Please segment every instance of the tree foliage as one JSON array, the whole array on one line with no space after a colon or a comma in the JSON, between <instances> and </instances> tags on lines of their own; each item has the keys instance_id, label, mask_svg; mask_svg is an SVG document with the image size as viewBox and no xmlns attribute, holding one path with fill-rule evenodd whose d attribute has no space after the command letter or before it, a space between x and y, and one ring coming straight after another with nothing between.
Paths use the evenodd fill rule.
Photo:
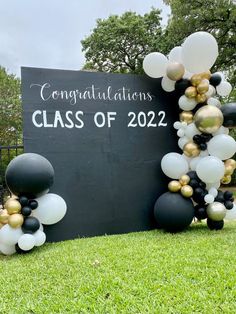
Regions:
<instances>
[{"instance_id":1,"label":"tree foliage","mask_svg":"<svg viewBox=\"0 0 236 314\"><path fill-rule=\"evenodd\" d=\"M9 75L4 68L0 68L0 145L7 145L16 143L16 138L22 138L22 112L20 100L20 80L13 75Z\"/></svg>"},{"instance_id":2,"label":"tree foliage","mask_svg":"<svg viewBox=\"0 0 236 314\"><path fill-rule=\"evenodd\" d=\"M102 20L102 19L97 20L97 25L93 31L92 34L82 41L83 50L87 61L84 69L94 69L99 71L124 73L129 72L134 73L138 73L142 72L142 61L145 55L154 50L161 50L161 40L162 30L160 24L161 19L160 14L160 10L156 9L152 9L151 11L143 16L137 14L133 12L127 12L120 16L115 15L111 16L107 19Z\"/></svg>"}]
</instances>

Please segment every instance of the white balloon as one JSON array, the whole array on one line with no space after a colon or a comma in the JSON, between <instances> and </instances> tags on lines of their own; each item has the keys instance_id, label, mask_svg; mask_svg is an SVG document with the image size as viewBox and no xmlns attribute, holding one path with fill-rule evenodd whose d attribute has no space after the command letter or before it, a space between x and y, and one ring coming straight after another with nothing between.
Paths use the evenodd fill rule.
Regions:
<instances>
[{"instance_id":1,"label":"white balloon","mask_svg":"<svg viewBox=\"0 0 236 314\"><path fill-rule=\"evenodd\" d=\"M177 136L179 137L183 137L185 134L185 132L183 128L179 129L177 132Z\"/></svg>"},{"instance_id":2,"label":"white balloon","mask_svg":"<svg viewBox=\"0 0 236 314\"><path fill-rule=\"evenodd\" d=\"M163 77L161 81L161 85L164 91L169 92L171 92L175 90L175 81L171 80L166 76L163 76Z\"/></svg>"},{"instance_id":3,"label":"white balloon","mask_svg":"<svg viewBox=\"0 0 236 314\"><path fill-rule=\"evenodd\" d=\"M224 164L219 158L212 156L209 156L202 158L197 165L196 170L198 176L203 182L208 183L214 183L220 181L224 175L225 169Z\"/></svg>"},{"instance_id":4,"label":"white balloon","mask_svg":"<svg viewBox=\"0 0 236 314\"><path fill-rule=\"evenodd\" d=\"M186 38L183 44L182 52L182 56L183 64L188 71L195 73L200 73L208 70L212 67L215 62L218 55L218 47L216 39L209 33L200 31L192 34Z\"/></svg>"},{"instance_id":5,"label":"white balloon","mask_svg":"<svg viewBox=\"0 0 236 314\"><path fill-rule=\"evenodd\" d=\"M37 199L36 199L38 203L38 206L32 213L33 216L39 219L39 220L42 224L49 225L57 223L59 221L65 216L67 208L66 204L63 198L56 194L50 193L47 194Z\"/></svg>"},{"instance_id":6,"label":"white balloon","mask_svg":"<svg viewBox=\"0 0 236 314\"><path fill-rule=\"evenodd\" d=\"M197 156L199 157L192 158L192 160L190 162L190 169L193 171L195 171L198 163L203 157Z\"/></svg>"},{"instance_id":7,"label":"white balloon","mask_svg":"<svg viewBox=\"0 0 236 314\"><path fill-rule=\"evenodd\" d=\"M188 166L192 158L191 157L187 157L184 153L182 155L184 158L188 163Z\"/></svg>"},{"instance_id":8,"label":"white balloon","mask_svg":"<svg viewBox=\"0 0 236 314\"><path fill-rule=\"evenodd\" d=\"M189 168L188 164L185 158L181 155L173 152L174 153L169 153L164 156L161 161L161 168L165 175L173 179L178 179L183 175L187 173Z\"/></svg>"},{"instance_id":9,"label":"white balloon","mask_svg":"<svg viewBox=\"0 0 236 314\"><path fill-rule=\"evenodd\" d=\"M190 80L193 75L194 74L190 72L185 70L185 72L183 76L184 79L189 79Z\"/></svg>"},{"instance_id":10,"label":"white balloon","mask_svg":"<svg viewBox=\"0 0 236 314\"><path fill-rule=\"evenodd\" d=\"M216 98L210 97L209 99L208 97L207 104L213 106L214 106L218 108L222 107L221 106L221 105L220 101Z\"/></svg>"},{"instance_id":11,"label":"white balloon","mask_svg":"<svg viewBox=\"0 0 236 314\"><path fill-rule=\"evenodd\" d=\"M236 218L236 204L234 204L233 208L231 210L227 210L225 218L227 220L235 220Z\"/></svg>"},{"instance_id":12,"label":"white balloon","mask_svg":"<svg viewBox=\"0 0 236 314\"><path fill-rule=\"evenodd\" d=\"M221 186L221 182L219 181L217 182L212 183L208 183L206 184L206 188L208 191L212 188L216 188L217 189Z\"/></svg>"},{"instance_id":13,"label":"white balloon","mask_svg":"<svg viewBox=\"0 0 236 314\"><path fill-rule=\"evenodd\" d=\"M209 84L209 89L208 90L205 94L206 97L209 98L215 95L216 94L216 90L214 86L210 85Z\"/></svg>"},{"instance_id":14,"label":"white balloon","mask_svg":"<svg viewBox=\"0 0 236 314\"><path fill-rule=\"evenodd\" d=\"M216 90L219 95L225 97L223 96L227 96L231 93L232 89L232 85L228 82L226 81L222 81L216 88Z\"/></svg>"},{"instance_id":15,"label":"white balloon","mask_svg":"<svg viewBox=\"0 0 236 314\"><path fill-rule=\"evenodd\" d=\"M32 249L35 245L35 237L31 234L24 234L19 238L18 243L18 245L22 250L27 251Z\"/></svg>"},{"instance_id":16,"label":"white balloon","mask_svg":"<svg viewBox=\"0 0 236 314\"><path fill-rule=\"evenodd\" d=\"M151 77L154 78L158 78L164 76L166 73L166 68L168 63L168 59L162 53L156 52L152 52L145 57L143 61L143 68L146 74Z\"/></svg>"},{"instance_id":17,"label":"white balloon","mask_svg":"<svg viewBox=\"0 0 236 314\"><path fill-rule=\"evenodd\" d=\"M206 194L208 195L205 195L204 200L207 204L210 204L214 202L214 196L210 194Z\"/></svg>"},{"instance_id":18,"label":"white balloon","mask_svg":"<svg viewBox=\"0 0 236 314\"><path fill-rule=\"evenodd\" d=\"M182 123L180 121L176 121L175 123L174 121L173 127L178 130L179 129L183 128L182 127Z\"/></svg>"},{"instance_id":19,"label":"white balloon","mask_svg":"<svg viewBox=\"0 0 236 314\"><path fill-rule=\"evenodd\" d=\"M16 252L15 245L6 245L2 243L0 243L0 251L5 255L11 255L15 253Z\"/></svg>"},{"instance_id":20,"label":"white balloon","mask_svg":"<svg viewBox=\"0 0 236 314\"><path fill-rule=\"evenodd\" d=\"M218 194L218 192L216 188L215 187L211 187L208 191L208 193L212 195L214 197L216 197Z\"/></svg>"},{"instance_id":21,"label":"white balloon","mask_svg":"<svg viewBox=\"0 0 236 314\"><path fill-rule=\"evenodd\" d=\"M195 123L190 123L185 130L185 136L186 136L190 139L192 139L194 135L201 134L201 132L196 128Z\"/></svg>"},{"instance_id":22,"label":"white balloon","mask_svg":"<svg viewBox=\"0 0 236 314\"><path fill-rule=\"evenodd\" d=\"M180 108L181 109L187 111L189 111L195 108L197 104L196 100L194 99L187 98L185 95L182 95L179 99L178 103Z\"/></svg>"},{"instance_id":23,"label":"white balloon","mask_svg":"<svg viewBox=\"0 0 236 314\"><path fill-rule=\"evenodd\" d=\"M209 155L209 154L208 150L204 150L206 151L201 151L199 156L202 157L210 156Z\"/></svg>"},{"instance_id":24,"label":"white balloon","mask_svg":"<svg viewBox=\"0 0 236 314\"><path fill-rule=\"evenodd\" d=\"M40 246L44 244L46 240L46 235L43 231L39 230L37 230L33 235L35 239L35 246Z\"/></svg>"},{"instance_id":25,"label":"white balloon","mask_svg":"<svg viewBox=\"0 0 236 314\"><path fill-rule=\"evenodd\" d=\"M182 63L182 48L181 46L177 46L173 48L170 52L168 57L170 61L181 63Z\"/></svg>"},{"instance_id":26,"label":"white balloon","mask_svg":"<svg viewBox=\"0 0 236 314\"><path fill-rule=\"evenodd\" d=\"M42 224L40 222L40 225L39 230L44 231L44 228Z\"/></svg>"},{"instance_id":27,"label":"white balloon","mask_svg":"<svg viewBox=\"0 0 236 314\"><path fill-rule=\"evenodd\" d=\"M14 245L16 244L23 233L21 229L22 228L13 228L6 224L0 230L0 243L2 243L6 245Z\"/></svg>"},{"instance_id":28,"label":"white balloon","mask_svg":"<svg viewBox=\"0 0 236 314\"><path fill-rule=\"evenodd\" d=\"M185 136L181 137L178 141L178 146L181 148L179 149L183 149L184 145L189 142L189 139Z\"/></svg>"},{"instance_id":29,"label":"white balloon","mask_svg":"<svg viewBox=\"0 0 236 314\"><path fill-rule=\"evenodd\" d=\"M214 134L213 132L214 137L215 135L224 134L228 135L229 133L229 129L223 126L221 126Z\"/></svg>"},{"instance_id":30,"label":"white balloon","mask_svg":"<svg viewBox=\"0 0 236 314\"><path fill-rule=\"evenodd\" d=\"M230 136L225 134L221 134L214 136L208 143L208 150L210 155L217 157L222 160L225 160L231 158L236 152L236 143L234 139Z\"/></svg>"}]
</instances>

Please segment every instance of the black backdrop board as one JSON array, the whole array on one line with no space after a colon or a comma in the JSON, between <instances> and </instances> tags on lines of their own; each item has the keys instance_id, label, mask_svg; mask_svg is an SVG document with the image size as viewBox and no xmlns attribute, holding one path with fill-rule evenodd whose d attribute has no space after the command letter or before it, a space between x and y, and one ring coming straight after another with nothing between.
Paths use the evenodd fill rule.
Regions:
<instances>
[{"instance_id":1,"label":"black backdrop board","mask_svg":"<svg viewBox=\"0 0 236 314\"><path fill-rule=\"evenodd\" d=\"M32 68L24 68L22 70L22 87L25 152L31 152L38 153L46 157L52 164L55 170L55 181L51 192L61 195L66 200L68 207L67 215L57 224L45 228L48 241L55 241L71 239L81 236L93 236L97 235L121 233L151 229L155 227L153 216L153 208L156 198L166 190L167 180L160 169L160 161L164 154L177 150L176 133L171 124L178 119L177 108L174 95L165 93L160 86L160 80L151 79L145 76L57 70Z\"/></svg>"}]
</instances>

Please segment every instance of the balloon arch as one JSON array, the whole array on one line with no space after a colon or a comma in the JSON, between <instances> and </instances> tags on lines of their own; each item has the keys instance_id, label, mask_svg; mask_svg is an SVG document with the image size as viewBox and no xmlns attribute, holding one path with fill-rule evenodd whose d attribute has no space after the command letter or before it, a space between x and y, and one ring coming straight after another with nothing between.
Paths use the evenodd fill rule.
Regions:
<instances>
[{"instance_id":1,"label":"balloon arch","mask_svg":"<svg viewBox=\"0 0 236 314\"><path fill-rule=\"evenodd\" d=\"M216 39L210 34L206 32L196 32L187 37L182 45L172 49L167 57L159 52L153 52L146 56L143 62L143 67L146 74L153 78L162 78L161 85L164 91L169 92L175 91L178 96L178 103L180 110L179 121L174 122L174 127L177 131L178 145L184 154L171 152L162 157L161 168L165 175L171 179L168 185L169 192L164 193L157 199L154 210L157 226L171 232L180 231L189 226L195 216L198 220L207 219L207 226L213 230L218 230L223 228L225 218L236 219L236 207L234 203L233 194L229 191L224 192L219 189L221 185L230 183L232 175L236 167L236 162L232 158L236 151L236 142L229 134L229 128L236 128L236 103L231 103L221 106L220 97L228 96L232 89L231 83L227 82L223 72L210 73L210 70L218 57L218 47Z\"/></svg>"}]
</instances>

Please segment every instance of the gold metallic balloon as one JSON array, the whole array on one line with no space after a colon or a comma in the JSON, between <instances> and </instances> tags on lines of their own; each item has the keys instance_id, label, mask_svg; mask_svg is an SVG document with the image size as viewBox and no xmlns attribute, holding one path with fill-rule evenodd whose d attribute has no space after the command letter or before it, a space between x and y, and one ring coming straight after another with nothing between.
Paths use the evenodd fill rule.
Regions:
<instances>
[{"instance_id":1,"label":"gold metallic balloon","mask_svg":"<svg viewBox=\"0 0 236 314\"><path fill-rule=\"evenodd\" d=\"M7 210L10 215L12 214L19 213L21 209L21 205L19 201L13 198L9 198L5 204L4 206Z\"/></svg>"},{"instance_id":2,"label":"gold metallic balloon","mask_svg":"<svg viewBox=\"0 0 236 314\"><path fill-rule=\"evenodd\" d=\"M6 224L8 223L9 215L6 209L4 209L0 211L0 223L2 224Z\"/></svg>"},{"instance_id":3,"label":"gold metallic balloon","mask_svg":"<svg viewBox=\"0 0 236 314\"><path fill-rule=\"evenodd\" d=\"M233 174L234 170L234 168L230 165L225 165L225 171L224 175L227 176L231 176Z\"/></svg>"},{"instance_id":4,"label":"gold metallic balloon","mask_svg":"<svg viewBox=\"0 0 236 314\"><path fill-rule=\"evenodd\" d=\"M188 157L197 157L200 153L201 152L198 146L198 145L193 142L189 142L184 145L183 150L184 154Z\"/></svg>"},{"instance_id":5,"label":"gold metallic balloon","mask_svg":"<svg viewBox=\"0 0 236 314\"><path fill-rule=\"evenodd\" d=\"M182 186L187 185L190 181L190 177L187 175L182 175L179 180L179 181Z\"/></svg>"},{"instance_id":6,"label":"gold metallic balloon","mask_svg":"<svg viewBox=\"0 0 236 314\"><path fill-rule=\"evenodd\" d=\"M171 181L170 181L168 185L168 187L169 191L173 192L177 192L181 189L181 185L179 181L175 180Z\"/></svg>"},{"instance_id":7,"label":"gold metallic balloon","mask_svg":"<svg viewBox=\"0 0 236 314\"><path fill-rule=\"evenodd\" d=\"M197 103L202 103L206 102L207 98L208 97L204 94L197 94L196 99Z\"/></svg>"},{"instance_id":8,"label":"gold metallic balloon","mask_svg":"<svg viewBox=\"0 0 236 314\"><path fill-rule=\"evenodd\" d=\"M204 79L210 80L211 76L211 73L208 69L208 71L200 73L200 76Z\"/></svg>"},{"instance_id":9,"label":"gold metallic balloon","mask_svg":"<svg viewBox=\"0 0 236 314\"><path fill-rule=\"evenodd\" d=\"M195 124L199 131L210 134L215 132L222 126L223 122L223 115L221 111L221 110L214 106L208 105L206 105L202 107L195 113L194 118L194 120Z\"/></svg>"},{"instance_id":10,"label":"gold metallic balloon","mask_svg":"<svg viewBox=\"0 0 236 314\"><path fill-rule=\"evenodd\" d=\"M199 74L194 74L191 78L191 84L196 87L197 86L199 85L202 80L203 79L201 75Z\"/></svg>"},{"instance_id":11,"label":"gold metallic balloon","mask_svg":"<svg viewBox=\"0 0 236 314\"><path fill-rule=\"evenodd\" d=\"M230 183L232 178L231 179L231 175L227 175L225 176L221 179L221 183L224 185L226 185Z\"/></svg>"},{"instance_id":12,"label":"gold metallic balloon","mask_svg":"<svg viewBox=\"0 0 236 314\"><path fill-rule=\"evenodd\" d=\"M196 87L192 86L188 87L185 91L185 96L189 98L195 98L197 95L197 91Z\"/></svg>"},{"instance_id":13,"label":"gold metallic balloon","mask_svg":"<svg viewBox=\"0 0 236 314\"><path fill-rule=\"evenodd\" d=\"M184 66L181 64L176 62L172 62L174 63L170 63L167 67L166 72L168 78L174 81L180 80L183 77L185 70Z\"/></svg>"},{"instance_id":14,"label":"gold metallic balloon","mask_svg":"<svg viewBox=\"0 0 236 314\"><path fill-rule=\"evenodd\" d=\"M181 193L184 197L189 198L193 195L193 190L191 186L187 185L183 186L181 189Z\"/></svg>"},{"instance_id":15,"label":"gold metallic balloon","mask_svg":"<svg viewBox=\"0 0 236 314\"><path fill-rule=\"evenodd\" d=\"M233 159L229 159L225 161L225 166L229 166L233 167L234 171L236 168L236 161Z\"/></svg>"},{"instance_id":16,"label":"gold metallic balloon","mask_svg":"<svg viewBox=\"0 0 236 314\"><path fill-rule=\"evenodd\" d=\"M208 217L214 221L219 221L223 220L225 216L227 211L225 207L222 203L218 202L213 202L207 206L207 213Z\"/></svg>"},{"instance_id":17,"label":"gold metallic balloon","mask_svg":"<svg viewBox=\"0 0 236 314\"><path fill-rule=\"evenodd\" d=\"M8 223L12 228L17 228L21 227L24 221L23 215L19 214L13 214L9 216Z\"/></svg>"},{"instance_id":18,"label":"gold metallic balloon","mask_svg":"<svg viewBox=\"0 0 236 314\"><path fill-rule=\"evenodd\" d=\"M185 123L189 124L193 122L193 115L192 111L183 111L181 112L179 118L180 116L180 121L183 122L187 122Z\"/></svg>"},{"instance_id":19,"label":"gold metallic balloon","mask_svg":"<svg viewBox=\"0 0 236 314\"><path fill-rule=\"evenodd\" d=\"M209 89L209 81L207 80L202 80L201 82L197 87L197 91L199 94L203 94L207 92Z\"/></svg>"}]
</instances>

